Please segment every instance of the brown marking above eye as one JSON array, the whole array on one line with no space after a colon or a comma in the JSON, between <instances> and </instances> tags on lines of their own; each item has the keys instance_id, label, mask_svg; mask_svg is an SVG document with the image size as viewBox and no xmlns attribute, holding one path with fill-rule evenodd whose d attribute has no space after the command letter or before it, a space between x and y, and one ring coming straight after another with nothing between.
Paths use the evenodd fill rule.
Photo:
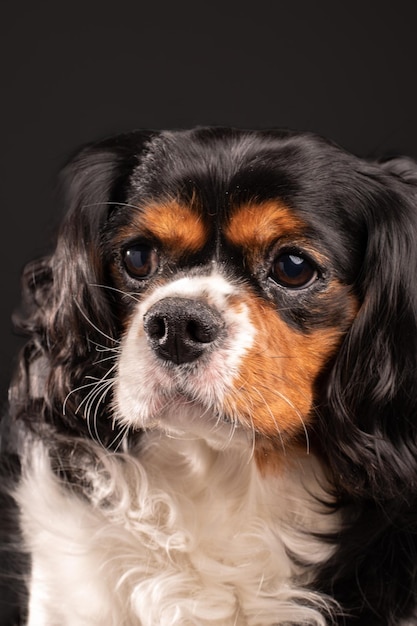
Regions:
<instances>
[{"instance_id":1,"label":"brown marking above eye","mask_svg":"<svg viewBox=\"0 0 417 626\"><path fill-rule=\"evenodd\" d=\"M192 208L173 200L162 202L157 202L146 205L135 213L132 218L132 222L119 233L120 239L141 237L159 241L162 247L175 257L179 256L183 253L196 252L204 246L208 237L208 233L200 215Z\"/></svg>"},{"instance_id":2,"label":"brown marking above eye","mask_svg":"<svg viewBox=\"0 0 417 626\"><path fill-rule=\"evenodd\" d=\"M246 204L238 208L230 219L225 229L225 237L234 245L255 252L263 251L279 238L291 237L300 238L304 236L308 226L300 219L280 200L272 200L259 204Z\"/></svg>"}]
</instances>

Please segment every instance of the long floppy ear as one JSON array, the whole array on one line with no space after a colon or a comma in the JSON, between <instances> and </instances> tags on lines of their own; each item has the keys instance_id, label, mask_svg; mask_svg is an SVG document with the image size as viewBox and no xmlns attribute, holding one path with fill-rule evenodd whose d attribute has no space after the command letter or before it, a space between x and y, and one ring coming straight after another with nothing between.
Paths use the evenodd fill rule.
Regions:
<instances>
[{"instance_id":1,"label":"long floppy ear","mask_svg":"<svg viewBox=\"0 0 417 626\"><path fill-rule=\"evenodd\" d=\"M124 201L128 179L151 133L138 131L90 145L80 150L63 169L59 181L65 216L58 233L55 251L50 256L28 264L23 275L23 310L15 318L16 329L30 337L22 353L11 389L11 408L13 413L29 422L31 413L43 415L46 422L53 422L58 430L73 430L78 433L83 427L80 416L87 407L86 395L96 380L108 376L111 360L104 358L114 353L119 324L111 305L111 292L99 287L106 282L104 261L101 257L102 231L109 214L116 204ZM114 437L110 423L97 411L94 415L94 426L98 438L104 442ZM84 420L84 427L91 429L91 425ZM110 351L99 354L97 349Z\"/></svg>"},{"instance_id":2,"label":"long floppy ear","mask_svg":"<svg viewBox=\"0 0 417 626\"><path fill-rule=\"evenodd\" d=\"M367 199L364 216L368 236L366 252L357 287L362 304L331 371L327 384L327 408L323 411L320 437L339 486L351 494L379 499L406 498L417 488L417 199L417 164L409 159L401 158L370 166L366 173Z\"/></svg>"}]
</instances>

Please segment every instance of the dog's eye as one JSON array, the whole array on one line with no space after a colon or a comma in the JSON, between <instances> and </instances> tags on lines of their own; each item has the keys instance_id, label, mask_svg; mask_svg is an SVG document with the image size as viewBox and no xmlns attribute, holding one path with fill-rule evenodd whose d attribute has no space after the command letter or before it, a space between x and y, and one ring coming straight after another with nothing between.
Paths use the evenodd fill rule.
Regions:
<instances>
[{"instance_id":1,"label":"dog's eye","mask_svg":"<svg viewBox=\"0 0 417 626\"><path fill-rule=\"evenodd\" d=\"M137 279L144 279L148 278L154 274L158 268L159 264L159 257L155 250L145 244L134 244L125 249L123 257L124 264L128 273L133 277Z\"/></svg>"},{"instance_id":2,"label":"dog's eye","mask_svg":"<svg viewBox=\"0 0 417 626\"><path fill-rule=\"evenodd\" d=\"M277 257L272 266L271 276L275 282L285 287L295 289L304 288L311 285L316 279L318 275L317 270L311 262L302 256L294 253L284 253Z\"/></svg>"}]
</instances>

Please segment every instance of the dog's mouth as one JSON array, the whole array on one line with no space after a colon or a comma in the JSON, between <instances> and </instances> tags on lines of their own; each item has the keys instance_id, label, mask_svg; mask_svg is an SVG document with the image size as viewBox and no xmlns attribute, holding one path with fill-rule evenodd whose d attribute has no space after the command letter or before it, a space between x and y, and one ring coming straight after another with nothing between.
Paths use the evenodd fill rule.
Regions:
<instances>
[{"instance_id":1,"label":"dog's mouth","mask_svg":"<svg viewBox=\"0 0 417 626\"><path fill-rule=\"evenodd\" d=\"M147 427L147 421L160 424L173 421L182 415L186 416L188 421L203 420L212 424L234 424L239 425L239 421L235 419L228 413L224 409L222 398L221 381L216 379L216 375L211 373L209 366L205 367L201 366L200 370L194 367L191 371L188 367L186 373L173 370L170 372L164 369L164 377L172 375L172 384L154 389L154 401L159 406L145 418L143 426ZM212 379L211 385L204 382L206 377ZM217 390L212 388L218 386ZM218 383L213 385L213 381Z\"/></svg>"},{"instance_id":2,"label":"dog's mouth","mask_svg":"<svg viewBox=\"0 0 417 626\"><path fill-rule=\"evenodd\" d=\"M122 414L119 421L131 427L146 431L156 431L167 435L171 438L186 440L204 440L213 448L218 450L228 448L233 444L241 444L238 442L251 442L254 435L251 431L243 427L241 422L224 411L221 402L217 402L213 397L197 397L187 384L178 384L168 389L155 387L150 395L134 414Z\"/></svg>"},{"instance_id":3,"label":"dog's mouth","mask_svg":"<svg viewBox=\"0 0 417 626\"><path fill-rule=\"evenodd\" d=\"M241 319L246 320L247 313L243 304L236 313L226 313L227 308L216 305L206 297L193 297L170 295L141 305L129 328L123 344L119 361L115 400L116 408L120 423L142 428L166 428L167 424L180 423L185 428L188 420L191 429L197 421L209 424L209 428L229 426L236 428L241 425L226 407L225 398L232 390L240 355L251 341L251 336ZM218 289L219 277L215 281ZM209 278L205 281L211 285Z\"/></svg>"},{"instance_id":4,"label":"dog's mouth","mask_svg":"<svg viewBox=\"0 0 417 626\"><path fill-rule=\"evenodd\" d=\"M322 348L337 342L337 334L321 338L318 333L310 335L290 331L274 310L249 293L236 291L219 275L200 278L183 278L158 288L139 304L121 345L114 399L116 417L122 426L143 429L157 428L165 431L204 436L218 432L228 440L241 431L253 442L254 437L278 442L281 446L298 437L307 437L307 426L313 413L314 399L313 381L328 353Z\"/></svg>"},{"instance_id":5,"label":"dog's mouth","mask_svg":"<svg viewBox=\"0 0 417 626\"><path fill-rule=\"evenodd\" d=\"M238 432L243 432L243 426L237 415L233 415L225 409L225 396L229 393L232 382L231 372L226 370L222 353L211 346L198 358L182 363L176 363L174 359L161 358L160 354L147 346L142 360L127 372L124 367L126 360L121 363L115 397L115 404L119 423L144 430L160 430L171 435L214 439L220 441L229 440ZM177 357L177 347L174 353Z\"/></svg>"}]
</instances>

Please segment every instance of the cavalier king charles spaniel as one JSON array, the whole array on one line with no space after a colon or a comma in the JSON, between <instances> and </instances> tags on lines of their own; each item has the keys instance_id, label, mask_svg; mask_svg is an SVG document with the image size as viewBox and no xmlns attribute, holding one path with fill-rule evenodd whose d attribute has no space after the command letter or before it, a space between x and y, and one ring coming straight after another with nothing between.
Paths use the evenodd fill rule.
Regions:
<instances>
[{"instance_id":1,"label":"cavalier king charles spaniel","mask_svg":"<svg viewBox=\"0 0 417 626\"><path fill-rule=\"evenodd\" d=\"M3 420L4 465L18 467L11 491L18 519L20 545L28 560L27 605L22 622L30 626L263 626L296 625L409 626L417 623L417 164L400 156L374 162L358 158L315 134L288 131L203 127L174 131L135 131L83 147L61 171L62 206L66 209L53 254L30 264L23 273L23 304L16 317L17 328L27 336L11 385L9 414ZM4 470L4 481L10 489L11 472Z\"/></svg>"}]
</instances>

